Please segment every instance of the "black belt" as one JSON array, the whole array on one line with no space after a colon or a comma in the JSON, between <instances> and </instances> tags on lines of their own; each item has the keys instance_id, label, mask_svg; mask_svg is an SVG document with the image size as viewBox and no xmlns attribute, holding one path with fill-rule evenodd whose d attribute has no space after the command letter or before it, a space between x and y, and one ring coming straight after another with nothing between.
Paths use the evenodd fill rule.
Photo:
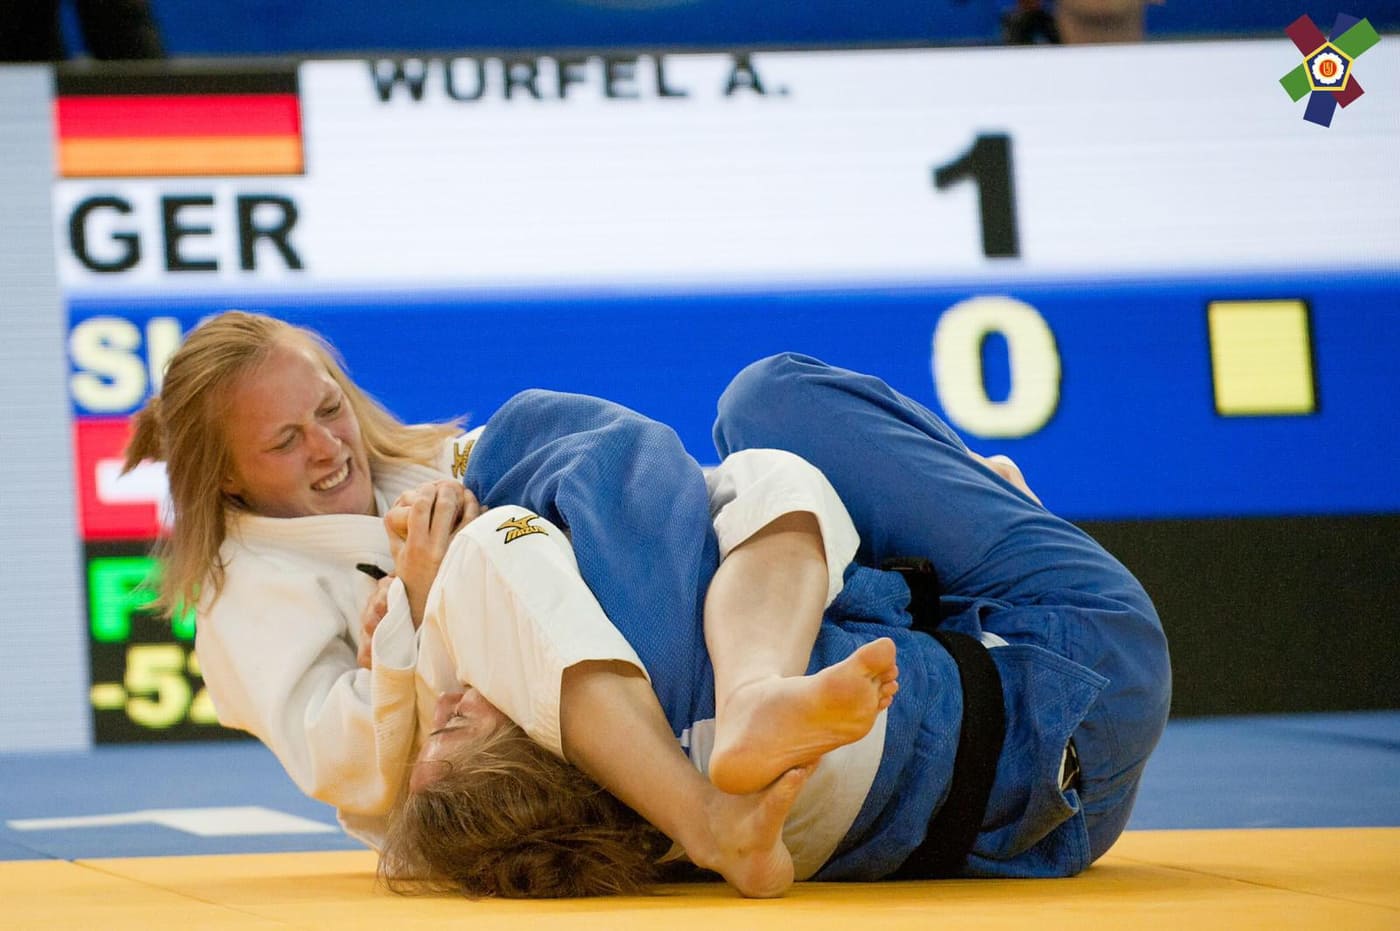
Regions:
<instances>
[{"instance_id":1,"label":"black belt","mask_svg":"<svg viewBox=\"0 0 1400 931\"><path fill-rule=\"evenodd\" d=\"M1001 677L985 646L977 639L961 633L939 630L938 581L931 565L926 560L894 560L885 562L884 568L901 572L911 590L910 610L914 629L929 634L947 650L957 666L963 695L963 710L952 778L944 802L930 819L926 837L889 879L919 879L958 876L971 850L984 819L1005 735L1005 717Z\"/></svg>"}]
</instances>

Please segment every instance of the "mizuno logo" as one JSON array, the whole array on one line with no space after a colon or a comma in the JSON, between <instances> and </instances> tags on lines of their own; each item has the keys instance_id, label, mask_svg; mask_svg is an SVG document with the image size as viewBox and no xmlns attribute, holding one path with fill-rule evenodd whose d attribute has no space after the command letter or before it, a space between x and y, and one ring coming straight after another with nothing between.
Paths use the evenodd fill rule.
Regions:
<instances>
[{"instance_id":1,"label":"mizuno logo","mask_svg":"<svg viewBox=\"0 0 1400 931\"><path fill-rule=\"evenodd\" d=\"M521 517L503 522L496 530L501 531L507 531L503 544L508 544L523 536L539 533L547 535L547 531L542 527L533 526L530 522L539 519L538 515L528 514Z\"/></svg>"},{"instance_id":2,"label":"mizuno logo","mask_svg":"<svg viewBox=\"0 0 1400 931\"><path fill-rule=\"evenodd\" d=\"M453 460L451 469L453 477L460 480L466 474L470 453L476 440L469 440L460 445L454 441L453 448Z\"/></svg>"}]
</instances>

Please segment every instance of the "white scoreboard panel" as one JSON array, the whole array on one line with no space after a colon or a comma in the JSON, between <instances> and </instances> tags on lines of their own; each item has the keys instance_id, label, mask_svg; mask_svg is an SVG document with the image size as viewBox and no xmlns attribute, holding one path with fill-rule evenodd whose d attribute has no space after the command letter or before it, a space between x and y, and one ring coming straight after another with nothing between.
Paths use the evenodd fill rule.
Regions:
<instances>
[{"instance_id":1,"label":"white scoreboard panel","mask_svg":"<svg viewBox=\"0 0 1400 931\"><path fill-rule=\"evenodd\" d=\"M723 54L627 58L448 59L307 63L298 72L305 174L250 184L244 177L65 180L55 197L62 232L83 203L109 197L130 209L100 208L83 215L87 249L61 248L63 280L74 290L187 292L212 286L538 288L554 285L906 284L938 280L1012 281L1021 279L1286 270L1400 264L1395 166L1400 52L1384 42L1357 61L1356 72L1374 90L1341 113L1330 130L1307 124L1276 81L1299 57L1286 40L1209 45ZM253 269L238 261L237 197L247 192L285 197L297 206L293 245L299 267L264 241ZM164 198L212 198L178 212L201 230L180 248L218 267L172 275L162 224ZM148 247L133 267L108 270L125 249L104 241L128 232Z\"/></svg>"}]
</instances>

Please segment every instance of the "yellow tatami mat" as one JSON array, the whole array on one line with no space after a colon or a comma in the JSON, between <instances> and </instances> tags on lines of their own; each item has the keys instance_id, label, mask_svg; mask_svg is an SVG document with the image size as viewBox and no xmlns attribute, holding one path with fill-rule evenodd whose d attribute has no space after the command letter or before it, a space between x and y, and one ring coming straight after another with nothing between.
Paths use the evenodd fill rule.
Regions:
<instances>
[{"instance_id":1,"label":"yellow tatami mat","mask_svg":"<svg viewBox=\"0 0 1400 931\"><path fill-rule=\"evenodd\" d=\"M367 851L0 863L0 925L6 928L197 929L251 928L384 929L458 927L474 931L564 929L697 931L855 929L1049 929L1126 928L1136 931L1220 928L1400 929L1400 828L1130 831L1107 856L1084 875L1070 880L952 881L887 884L804 884L780 901L741 900L719 884L670 886L650 897L559 901L470 901L458 898L401 898L373 884L374 856Z\"/></svg>"}]
</instances>

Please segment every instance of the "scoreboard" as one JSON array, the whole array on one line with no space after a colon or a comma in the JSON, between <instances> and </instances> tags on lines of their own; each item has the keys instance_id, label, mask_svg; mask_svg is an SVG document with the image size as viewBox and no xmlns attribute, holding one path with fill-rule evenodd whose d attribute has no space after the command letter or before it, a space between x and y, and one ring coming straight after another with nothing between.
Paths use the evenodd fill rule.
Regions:
<instances>
[{"instance_id":1,"label":"scoreboard","mask_svg":"<svg viewBox=\"0 0 1400 931\"><path fill-rule=\"evenodd\" d=\"M672 424L702 464L715 461L708 434L719 390L746 362L789 348L877 374L944 415L979 452L1011 454L1050 507L1076 521L1400 515L1394 403L1400 392L1400 44L1383 40L1354 65L1369 91L1324 128L1307 122L1277 81L1299 63L1297 50L1285 40L1120 47L503 56L310 62L279 67L101 75L63 70L54 79L54 254L68 312L67 353L91 663L89 702L98 742L219 735L192 650L193 617L159 624L147 614L150 545L170 519L160 466L117 474L130 416L159 385L165 361L202 316L236 306L315 326L343 351L353 376L404 419L485 418L513 392L533 386L601 394Z\"/></svg>"}]
</instances>

